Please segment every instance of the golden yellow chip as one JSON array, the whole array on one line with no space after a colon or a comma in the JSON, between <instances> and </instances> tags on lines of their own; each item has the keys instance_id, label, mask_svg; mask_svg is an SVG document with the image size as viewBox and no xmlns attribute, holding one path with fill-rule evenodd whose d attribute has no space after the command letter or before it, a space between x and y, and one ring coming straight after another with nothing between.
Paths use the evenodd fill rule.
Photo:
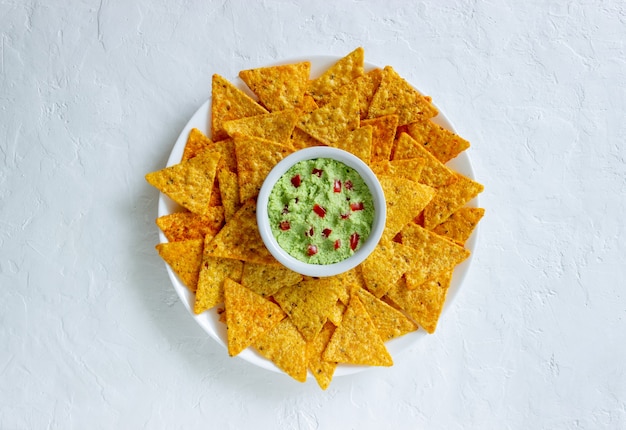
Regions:
<instances>
[{"instance_id":1,"label":"golden yellow chip","mask_svg":"<svg viewBox=\"0 0 626 430\"><path fill-rule=\"evenodd\" d=\"M425 163L425 159L415 158L414 159L383 161L372 163L370 166L372 170L378 177L389 176L398 177L418 182Z\"/></svg>"},{"instance_id":2,"label":"golden yellow chip","mask_svg":"<svg viewBox=\"0 0 626 430\"><path fill-rule=\"evenodd\" d=\"M145 178L150 184L179 204L192 212L202 215L210 216L210 204L216 171L220 156L218 152L210 152L208 150L191 159L155 172L148 173Z\"/></svg>"},{"instance_id":3,"label":"golden yellow chip","mask_svg":"<svg viewBox=\"0 0 626 430\"><path fill-rule=\"evenodd\" d=\"M323 327L319 334L311 341L307 343L306 349L307 365L322 390L326 390L330 384L335 370L337 366L337 362L331 362L323 360L323 353L326 348L335 329L335 326L331 323L327 322Z\"/></svg>"},{"instance_id":4,"label":"golden yellow chip","mask_svg":"<svg viewBox=\"0 0 626 430\"><path fill-rule=\"evenodd\" d=\"M177 275L185 286L192 292L196 291L201 264L203 249L203 239L193 239L189 240L176 242L167 242L156 245L156 249L161 257Z\"/></svg>"},{"instance_id":5,"label":"golden yellow chip","mask_svg":"<svg viewBox=\"0 0 626 430\"><path fill-rule=\"evenodd\" d=\"M415 288L411 290L407 288L404 278L402 278L389 290L386 297L397 307L405 312L430 334L434 333L445 302L446 295L450 284L452 272L447 272L441 274L435 279L424 282Z\"/></svg>"},{"instance_id":6,"label":"golden yellow chip","mask_svg":"<svg viewBox=\"0 0 626 430\"><path fill-rule=\"evenodd\" d=\"M302 280L303 276L281 265L268 265L246 262L243 268L243 273L241 283L253 291L262 296L267 297L272 296L275 292L284 287L296 284Z\"/></svg>"},{"instance_id":7,"label":"golden yellow chip","mask_svg":"<svg viewBox=\"0 0 626 430\"><path fill-rule=\"evenodd\" d=\"M383 296L390 287L405 273L410 269L414 252L411 248L399 243L382 240L370 255L361 265L362 275L365 283L365 287L375 296L379 298Z\"/></svg>"},{"instance_id":8,"label":"golden yellow chip","mask_svg":"<svg viewBox=\"0 0 626 430\"><path fill-rule=\"evenodd\" d=\"M351 153L359 158L365 163L369 163L371 157L372 139L372 134L373 130L372 126L366 126L364 127L358 128L349 133L345 138L335 142L329 143L330 146L338 148Z\"/></svg>"},{"instance_id":9,"label":"golden yellow chip","mask_svg":"<svg viewBox=\"0 0 626 430\"><path fill-rule=\"evenodd\" d=\"M156 223L165 235L169 242L180 241L194 239L204 239L206 235L215 236L224 224L224 208L220 206L209 208L209 216L195 214L191 212L178 212L163 216L156 219Z\"/></svg>"},{"instance_id":10,"label":"golden yellow chip","mask_svg":"<svg viewBox=\"0 0 626 430\"><path fill-rule=\"evenodd\" d=\"M462 207L455 212L445 221L434 228L433 232L449 238L459 244L464 245L467 240L471 235L473 231L484 214L485 210L481 208Z\"/></svg>"},{"instance_id":11,"label":"golden yellow chip","mask_svg":"<svg viewBox=\"0 0 626 430\"><path fill-rule=\"evenodd\" d=\"M189 134L184 148L183 155L181 161L185 161L190 159L194 157L205 150L213 146L213 143L203 132L196 128L192 128Z\"/></svg>"},{"instance_id":12,"label":"golden yellow chip","mask_svg":"<svg viewBox=\"0 0 626 430\"><path fill-rule=\"evenodd\" d=\"M364 74L364 52L363 48L359 47L335 63L316 79L309 81L307 92L320 105L324 103L331 93Z\"/></svg>"},{"instance_id":13,"label":"golden yellow chip","mask_svg":"<svg viewBox=\"0 0 626 430\"><path fill-rule=\"evenodd\" d=\"M226 278L224 282L224 302L226 314L228 350L230 356L237 355L251 344L256 337L277 325L285 316L284 312L273 302L255 293L232 279Z\"/></svg>"},{"instance_id":14,"label":"golden yellow chip","mask_svg":"<svg viewBox=\"0 0 626 430\"><path fill-rule=\"evenodd\" d=\"M387 210L387 221L383 235L383 239L388 240L392 240L399 231L407 224L413 220L431 200L435 194L435 190L430 187L402 178L388 176L380 177L380 183L385 195Z\"/></svg>"},{"instance_id":15,"label":"golden yellow chip","mask_svg":"<svg viewBox=\"0 0 626 430\"><path fill-rule=\"evenodd\" d=\"M311 340L319 333L327 319L331 309L339 298L340 290L335 283L327 278L321 278L319 279L308 279L294 285L285 287L276 292L273 297L280 306L287 314L307 341Z\"/></svg>"},{"instance_id":16,"label":"golden yellow chip","mask_svg":"<svg viewBox=\"0 0 626 430\"><path fill-rule=\"evenodd\" d=\"M352 131L359 127L359 116L358 93L354 90L343 95L331 98L326 105L300 117L296 126L318 140L328 145L334 142L337 142L345 137Z\"/></svg>"},{"instance_id":17,"label":"golden yellow chip","mask_svg":"<svg viewBox=\"0 0 626 430\"><path fill-rule=\"evenodd\" d=\"M340 325L342 319L344 314L347 307L341 300L337 300L337 301L331 308L327 318L330 322L336 326Z\"/></svg>"},{"instance_id":18,"label":"golden yellow chip","mask_svg":"<svg viewBox=\"0 0 626 430\"><path fill-rule=\"evenodd\" d=\"M391 159L391 152L393 147L398 121L398 115L387 115L371 119L366 119L361 121L361 127L369 125L373 127L372 150L371 162L385 161Z\"/></svg>"},{"instance_id":19,"label":"golden yellow chip","mask_svg":"<svg viewBox=\"0 0 626 430\"><path fill-rule=\"evenodd\" d=\"M212 80L211 130L213 141L218 141L229 137L223 127L224 122L231 120L268 113L265 109L254 100L227 80L218 74L213 74Z\"/></svg>"},{"instance_id":20,"label":"golden yellow chip","mask_svg":"<svg viewBox=\"0 0 626 430\"><path fill-rule=\"evenodd\" d=\"M374 118L386 115L397 114L399 119L399 125L408 124L420 118L431 118L437 115L438 111L425 97L416 90L406 81L390 66L386 66L383 71L382 80L371 102L368 113L368 118Z\"/></svg>"},{"instance_id":21,"label":"golden yellow chip","mask_svg":"<svg viewBox=\"0 0 626 430\"><path fill-rule=\"evenodd\" d=\"M240 198L241 202L257 196L260 189L267 175L278 162L288 155L293 152L293 148L288 146L256 137L244 136L236 136L235 140Z\"/></svg>"},{"instance_id":22,"label":"golden yellow chip","mask_svg":"<svg viewBox=\"0 0 626 430\"><path fill-rule=\"evenodd\" d=\"M382 79L382 69L375 69L355 79L349 83L339 88L327 97L320 101L320 106L323 106L326 102L332 98L354 90L358 93L360 117L362 119L368 118L367 117L369 106L374 95Z\"/></svg>"},{"instance_id":23,"label":"golden yellow chip","mask_svg":"<svg viewBox=\"0 0 626 430\"><path fill-rule=\"evenodd\" d=\"M456 134L427 119L420 119L407 125L407 133L420 145L421 145L437 158L440 162L445 163L454 158L463 151L470 147L470 143Z\"/></svg>"},{"instance_id":24,"label":"golden yellow chip","mask_svg":"<svg viewBox=\"0 0 626 430\"><path fill-rule=\"evenodd\" d=\"M424 159L425 163L420 176L420 182L435 188L444 186L454 181L454 172L438 160L429 152L406 133L401 133L396 145L392 160L412 159L417 158Z\"/></svg>"},{"instance_id":25,"label":"golden yellow chip","mask_svg":"<svg viewBox=\"0 0 626 430\"><path fill-rule=\"evenodd\" d=\"M412 290L422 283L430 279L434 278L441 273L451 271L454 267L462 262L469 257L470 252L461 246L416 224L410 223L403 228L401 233L402 239L402 243L412 248L416 251L414 262L410 271L406 273L407 287Z\"/></svg>"},{"instance_id":26,"label":"golden yellow chip","mask_svg":"<svg viewBox=\"0 0 626 430\"><path fill-rule=\"evenodd\" d=\"M233 217L208 244L205 245L205 252L208 256L227 258L262 264L278 264L278 263L264 245L257 227L256 216L256 202L251 199L243 204L241 208Z\"/></svg>"},{"instance_id":27,"label":"golden yellow chip","mask_svg":"<svg viewBox=\"0 0 626 430\"><path fill-rule=\"evenodd\" d=\"M271 328L253 340L253 345L257 351L272 362L290 376L300 382L305 382L307 375L307 367L306 342L291 320L285 318L272 328Z\"/></svg>"},{"instance_id":28,"label":"golden yellow chip","mask_svg":"<svg viewBox=\"0 0 626 430\"><path fill-rule=\"evenodd\" d=\"M231 220L234 215L241 207L239 191L238 175L225 167L219 169L217 174L219 187L223 209L224 218L227 222Z\"/></svg>"},{"instance_id":29,"label":"golden yellow chip","mask_svg":"<svg viewBox=\"0 0 626 430\"><path fill-rule=\"evenodd\" d=\"M362 365L383 366L391 366L393 361L383 342L376 327L358 297L353 295L339 327L336 328L323 355L324 361Z\"/></svg>"},{"instance_id":30,"label":"golden yellow chip","mask_svg":"<svg viewBox=\"0 0 626 430\"><path fill-rule=\"evenodd\" d=\"M236 260L209 256L204 253L197 286L196 295L193 309L195 314L199 314L215 306L224 301L224 280L228 278L238 282L242 278L243 262ZM208 243L210 239L204 242Z\"/></svg>"},{"instance_id":31,"label":"golden yellow chip","mask_svg":"<svg viewBox=\"0 0 626 430\"><path fill-rule=\"evenodd\" d=\"M460 174L456 173L454 182L437 190L437 193L424 210L424 226L428 229L432 229L448 219L452 214L474 198L485 189L483 185L468 178Z\"/></svg>"},{"instance_id":32,"label":"golden yellow chip","mask_svg":"<svg viewBox=\"0 0 626 430\"><path fill-rule=\"evenodd\" d=\"M242 135L258 137L276 142L282 144L286 144L290 138L294 129L299 112L293 109L281 111L228 121L223 124L225 130L232 138L236 135Z\"/></svg>"},{"instance_id":33,"label":"golden yellow chip","mask_svg":"<svg viewBox=\"0 0 626 430\"><path fill-rule=\"evenodd\" d=\"M417 330L417 325L402 313L376 297L364 289L360 289L355 292L357 296L365 308L376 328L380 336L384 342L403 335L410 332Z\"/></svg>"},{"instance_id":34,"label":"golden yellow chip","mask_svg":"<svg viewBox=\"0 0 626 430\"><path fill-rule=\"evenodd\" d=\"M348 271L332 277L336 280L337 284L341 286L341 294L339 298L342 303L346 305L348 304L353 290L360 288L365 288L365 283L362 272L362 266L358 264L358 266Z\"/></svg>"},{"instance_id":35,"label":"golden yellow chip","mask_svg":"<svg viewBox=\"0 0 626 430\"><path fill-rule=\"evenodd\" d=\"M270 111L280 111L282 110L301 107L304 95L308 85L310 69L310 62L306 61L298 63L258 68L240 71L239 76L258 97L261 103Z\"/></svg>"}]
</instances>

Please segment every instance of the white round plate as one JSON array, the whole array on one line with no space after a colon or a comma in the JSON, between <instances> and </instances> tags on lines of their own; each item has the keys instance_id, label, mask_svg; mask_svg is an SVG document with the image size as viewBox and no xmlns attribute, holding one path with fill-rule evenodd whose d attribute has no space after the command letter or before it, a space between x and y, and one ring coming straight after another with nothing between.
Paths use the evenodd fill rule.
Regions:
<instances>
[{"instance_id":1,"label":"white round plate","mask_svg":"<svg viewBox=\"0 0 626 430\"><path fill-rule=\"evenodd\" d=\"M202 328L226 350L226 329L225 324L219 322L219 316L216 310L219 306L196 316L193 312L195 297L180 280L166 263L167 270L172 283L178 295L190 314ZM190 119L180 134L172 150L166 166L174 165L180 162L189 133L195 127L210 137L210 111L211 101L209 93L209 98L195 113ZM469 269L478 234L477 228L466 243L466 247L471 253L470 257L455 268L442 313L442 318L445 318L446 309L450 307ZM426 333L423 328L385 343L389 352L394 359L421 339ZM317 77L341 57L329 56L312 56L282 61L274 64L289 64L307 60L311 62L311 78ZM236 356L260 367L280 373L284 373L271 362L259 354L252 348L248 348ZM474 173L468 156L465 151L447 164L450 168L474 180ZM158 217L181 211L181 207L166 196L161 193L158 205ZM352 374L371 367L339 364L333 376L339 376ZM455 131L451 123L437 106L439 113L432 121L451 131ZM226 78L236 86L252 96L250 91L238 77ZM365 70L368 71L379 66L365 63ZM479 206L477 197L467 205L473 207ZM159 230L159 237L162 242L167 242L165 235Z\"/></svg>"}]
</instances>

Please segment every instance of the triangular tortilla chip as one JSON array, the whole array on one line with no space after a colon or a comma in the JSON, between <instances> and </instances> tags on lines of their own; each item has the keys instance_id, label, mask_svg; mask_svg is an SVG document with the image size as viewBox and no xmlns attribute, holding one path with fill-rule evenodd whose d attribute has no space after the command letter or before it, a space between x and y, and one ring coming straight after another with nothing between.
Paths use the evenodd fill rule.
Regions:
<instances>
[{"instance_id":1,"label":"triangular tortilla chip","mask_svg":"<svg viewBox=\"0 0 626 430\"><path fill-rule=\"evenodd\" d=\"M332 379L335 370L337 366L336 362L325 361L322 356L335 329L335 326L328 321L323 327L319 334L311 341L307 343L306 349L307 365L319 385L323 390L327 389Z\"/></svg>"},{"instance_id":2,"label":"triangular tortilla chip","mask_svg":"<svg viewBox=\"0 0 626 430\"><path fill-rule=\"evenodd\" d=\"M454 181L454 172L447 167L437 159L421 145L420 145L406 133L401 133L399 138L396 143L396 147L393 156L393 160L420 158L425 160L425 164L422 170L419 182L420 182L435 188L444 186Z\"/></svg>"},{"instance_id":3,"label":"triangular tortilla chip","mask_svg":"<svg viewBox=\"0 0 626 430\"><path fill-rule=\"evenodd\" d=\"M213 146L213 143L203 132L196 128L192 128L189 134L184 148L183 155L181 161L185 161L190 159L194 157L205 150Z\"/></svg>"},{"instance_id":4,"label":"triangular tortilla chip","mask_svg":"<svg viewBox=\"0 0 626 430\"><path fill-rule=\"evenodd\" d=\"M191 159L155 172L148 173L145 178L148 182L177 203L195 213L203 215L210 216L210 203L218 162L221 157L219 153L208 150Z\"/></svg>"},{"instance_id":5,"label":"triangular tortilla chip","mask_svg":"<svg viewBox=\"0 0 626 430\"><path fill-rule=\"evenodd\" d=\"M225 122L223 125L227 133L232 137L236 135L242 135L258 137L279 143L286 144L290 138L295 126L299 113L295 109L290 109L271 113L253 116Z\"/></svg>"},{"instance_id":6,"label":"triangular tortilla chip","mask_svg":"<svg viewBox=\"0 0 626 430\"><path fill-rule=\"evenodd\" d=\"M303 276L283 266L257 264L246 262L243 269L243 273L241 283L253 291L265 297L271 296L277 291L284 287L296 284L302 280Z\"/></svg>"},{"instance_id":7,"label":"triangular tortilla chip","mask_svg":"<svg viewBox=\"0 0 626 430\"><path fill-rule=\"evenodd\" d=\"M224 218L226 222L230 221L234 215L241 207L239 188L238 175L225 167L219 169L217 174L219 187L223 208Z\"/></svg>"},{"instance_id":8,"label":"triangular tortilla chip","mask_svg":"<svg viewBox=\"0 0 626 430\"><path fill-rule=\"evenodd\" d=\"M461 246L416 224L410 223L403 228L401 234L403 244L413 248L416 252L411 270L406 275L408 289L413 289L422 283L430 279L434 278L441 273L451 271L454 267L462 262L469 257L470 252Z\"/></svg>"},{"instance_id":9,"label":"triangular tortilla chip","mask_svg":"<svg viewBox=\"0 0 626 430\"><path fill-rule=\"evenodd\" d=\"M418 120L407 125L407 133L419 144L429 151L436 158L443 163L445 163L454 158L460 153L470 147L470 143L456 134L429 120Z\"/></svg>"},{"instance_id":10,"label":"triangular tortilla chip","mask_svg":"<svg viewBox=\"0 0 626 430\"><path fill-rule=\"evenodd\" d=\"M220 206L209 208L209 216L195 214L191 212L178 212L156 218L156 225L163 231L169 242L180 241L194 239L204 239L206 235L215 236L224 224L224 208Z\"/></svg>"},{"instance_id":11,"label":"triangular tortilla chip","mask_svg":"<svg viewBox=\"0 0 626 430\"><path fill-rule=\"evenodd\" d=\"M375 69L357 78L333 92L332 94L320 101L320 106L322 106L331 98L344 94L353 90L356 90L359 98L359 104L360 118L363 119L367 118L369 106L374 95L382 79L382 69Z\"/></svg>"},{"instance_id":12,"label":"triangular tortilla chip","mask_svg":"<svg viewBox=\"0 0 626 430\"><path fill-rule=\"evenodd\" d=\"M223 127L224 122L231 120L267 113L267 111L254 100L227 80L218 74L214 74L212 78L211 126L212 140L218 141L229 137Z\"/></svg>"},{"instance_id":13,"label":"triangular tortilla chip","mask_svg":"<svg viewBox=\"0 0 626 430\"><path fill-rule=\"evenodd\" d=\"M410 332L417 330L417 325L402 313L363 289L358 289L356 294L370 316L381 338L384 342L403 335Z\"/></svg>"},{"instance_id":14,"label":"triangular tortilla chip","mask_svg":"<svg viewBox=\"0 0 626 430\"><path fill-rule=\"evenodd\" d=\"M471 235L473 231L484 214L485 210L482 208L462 207L455 212L445 221L435 227L432 231L440 235L445 236L463 246L467 240Z\"/></svg>"},{"instance_id":15,"label":"triangular tortilla chip","mask_svg":"<svg viewBox=\"0 0 626 430\"><path fill-rule=\"evenodd\" d=\"M329 321L336 326L340 325L342 319L344 314L347 307L341 300L337 300L337 301L331 308L329 313L327 317L328 321Z\"/></svg>"},{"instance_id":16,"label":"triangular tortilla chip","mask_svg":"<svg viewBox=\"0 0 626 430\"><path fill-rule=\"evenodd\" d=\"M286 156L294 151L291 147L256 137L242 136L237 135L235 140L240 198L241 202L257 196L260 189L266 177L273 167Z\"/></svg>"},{"instance_id":17,"label":"triangular tortilla chip","mask_svg":"<svg viewBox=\"0 0 626 430\"><path fill-rule=\"evenodd\" d=\"M310 69L310 62L306 61L297 63L259 68L239 71L239 76L258 97L260 101L271 112L294 108L302 107L303 97L308 84Z\"/></svg>"},{"instance_id":18,"label":"triangular tortilla chip","mask_svg":"<svg viewBox=\"0 0 626 430\"><path fill-rule=\"evenodd\" d=\"M369 163L371 158L372 136L373 129L372 126L366 126L364 127L358 128L349 133L346 137L330 144L330 146L338 148L351 153L359 158L365 163Z\"/></svg>"},{"instance_id":19,"label":"triangular tortilla chip","mask_svg":"<svg viewBox=\"0 0 626 430\"><path fill-rule=\"evenodd\" d=\"M352 131L359 127L359 118L358 95L355 89L345 94L331 98L327 104L308 114L301 116L298 120L296 126L318 140L328 145L337 142L345 137Z\"/></svg>"},{"instance_id":20,"label":"triangular tortilla chip","mask_svg":"<svg viewBox=\"0 0 626 430\"><path fill-rule=\"evenodd\" d=\"M334 362L378 366L391 366L393 361L383 342L376 327L358 297L353 295L340 325L334 332L323 355L323 360Z\"/></svg>"},{"instance_id":21,"label":"triangular tortilla chip","mask_svg":"<svg viewBox=\"0 0 626 430\"><path fill-rule=\"evenodd\" d=\"M156 249L161 257L177 275L181 281L190 291L195 292L197 287L198 279L201 265L203 249L203 239L193 239L189 240L176 242L166 242L156 245Z\"/></svg>"},{"instance_id":22,"label":"triangular tortilla chip","mask_svg":"<svg viewBox=\"0 0 626 430\"><path fill-rule=\"evenodd\" d=\"M279 306L255 293L232 279L226 278L224 282L224 302L226 314L228 350L230 356L235 356L252 344L256 337L276 326L286 316Z\"/></svg>"},{"instance_id":23,"label":"triangular tortilla chip","mask_svg":"<svg viewBox=\"0 0 626 430\"><path fill-rule=\"evenodd\" d=\"M452 214L474 198L484 190L484 186L463 175L456 173L454 182L437 190L437 193L424 210L424 226L428 229L432 229L449 218Z\"/></svg>"},{"instance_id":24,"label":"triangular tortilla chip","mask_svg":"<svg viewBox=\"0 0 626 430\"><path fill-rule=\"evenodd\" d=\"M355 79L364 74L364 49L360 47L339 60L326 70L322 75L315 79L309 81L307 92L313 97L318 104L323 104L331 93Z\"/></svg>"},{"instance_id":25,"label":"triangular tortilla chip","mask_svg":"<svg viewBox=\"0 0 626 430\"><path fill-rule=\"evenodd\" d=\"M329 278L321 278L319 279L308 279L294 285L285 287L276 292L273 297L280 306L287 314L302 334L307 341L312 340L320 331L326 321L331 308L336 302L340 294L340 290L336 284Z\"/></svg>"},{"instance_id":26,"label":"triangular tortilla chip","mask_svg":"<svg viewBox=\"0 0 626 430\"><path fill-rule=\"evenodd\" d=\"M241 278L243 267L243 262L236 260L209 256L204 253L198 281L194 306L194 313L199 314L215 306L224 301L224 280L228 278L238 282ZM209 239L204 243L208 243Z\"/></svg>"},{"instance_id":27,"label":"triangular tortilla chip","mask_svg":"<svg viewBox=\"0 0 626 430\"><path fill-rule=\"evenodd\" d=\"M386 225L383 235L383 239L390 240L407 224L412 221L431 200L435 194L435 190L430 187L403 178L399 178L388 176L380 177L380 183L385 195L387 210L387 218Z\"/></svg>"},{"instance_id":28,"label":"triangular tortilla chip","mask_svg":"<svg viewBox=\"0 0 626 430\"><path fill-rule=\"evenodd\" d=\"M368 118L374 118L391 114L397 114L399 118L399 125L407 124L421 118L432 118L438 114L437 109L421 94L416 90L405 80L390 66L386 66L383 71L382 80L371 102L368 113Z\"/></svg>"},{"instance_id":29,"label":"triangular tortilla chip","mask_svg":"<svg viewBox=\"0 0 626 430\"><path fill-rule=\"evenodd\" d=\"M447 293L451 280L451 271L440 275L435 279L423 283L412 290L408 289L403 277L389 290L386 297L398 308L401 309L417 322L417 324L432 334L435 330L444 305Z\"/></svg>"},{"instance_id":30,"label":"triangular tortilla chip","mask_svg":"<svg viewBox=\"0 0 626 430\"><path fill-rule=\"evenodd\" d=\"M305 382L307 375L307 366L306 343L304 339L293 323L287 317L272 328L267 331L253 340L253 345L258 352L268 359L294 379L300 382Z\"/></svg>"},{"instance_id":31,"label":"triangular tortilla chip","mask_svg":"<svg viewBox=\"0 0 626 430\"><path fill-rule=\"evenodd\" d=\"M411 248L396 242L386 241L381 241L375 249L370 255L361 265L361 269L366 288L375 296L379 298L383 296L390 287L405 273L410 269L413 252Z\"/></svg>"},{"instance_id":32,"label":"triangular tortilla chip","mask_svg":"<svg viewBox=\"0 0 626 430\"><path fill-rule=\"evenodd\" d=\"M425 160L420 158L414 158L414 159L383 161L372 163L370 166L372 170L378 177L389 176L398 177L418 182L425 164Z\"/></svg>"},{"instance_id":33,"label":"triangular tortilla chip","mask_svg":"<svg viewBox=\"0 0 626 430\"><path fill-rule=\"evenodd\" d=\"M360 124L363 127L369 125L373 127L371 163L382 161L390 160L398 123L398 115L386 115L376 118L362 120Z\"/></svg>"},{"instance_id":34,"label":"triangular tortilla chip","mask_svg":"<svg viewBox=\"0 0 626 430\"><path fill-rule=\"evenodd\" d=\"M252 199L243 204L243 206L209 243L205 245L205 252L210 256L217 257L228 258L262 264L278 264L278 263L264 245L259 233L256 220L256 202Z\"/></svg>"}]
</instances>

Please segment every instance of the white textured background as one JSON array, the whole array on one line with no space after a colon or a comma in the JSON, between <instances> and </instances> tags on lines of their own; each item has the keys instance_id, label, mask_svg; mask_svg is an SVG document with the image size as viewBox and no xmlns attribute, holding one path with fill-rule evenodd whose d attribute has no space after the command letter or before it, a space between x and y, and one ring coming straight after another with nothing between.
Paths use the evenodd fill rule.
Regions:
<instances>
[{"instance_id":1,"label":"white textured background","mask_svg":"<svg viewBox=\"0 0 626 430\"><path fill-rule=\"evenodd\" d=\"M84 0L80 1L0 0L0 429L143 428L428 429L626 429L626 231L626 4L621 0L553 1L296 1ZM234 76L237 71L283 59L318 54L345 55L357 46L364 46L368 63L389 64L433 99L472 146L469 152L478 179L487 186L480 203L488 210L481 224L477 250L466 283L434 334L397 358L394 366L335 379L326 392L232 358L200 329L179 302L155 249L158 193L144 182L144 173L162 168L179 132L209 94L212 73Z\"/></svg>"}]
</instances>

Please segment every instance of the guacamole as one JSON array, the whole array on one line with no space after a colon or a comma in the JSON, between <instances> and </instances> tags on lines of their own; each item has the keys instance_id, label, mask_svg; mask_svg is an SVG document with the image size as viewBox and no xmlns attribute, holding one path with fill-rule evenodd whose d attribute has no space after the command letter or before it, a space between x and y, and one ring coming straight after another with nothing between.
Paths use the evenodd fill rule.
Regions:
<instances>
[{"instance_id":1,"label":"guacamole","mask_svg":"<svg viewBox=\"0 0 626 430\"><path fill-rule=\"evenodd\" d=\"M268 214L273 234L281 247L296 259L312 264L332 264L348 258L365 242L371 231L374 215L374 206L371 192L359 174L352 168L336 160L325 158L318 158L295 163L277 182L269 195Z\"/></svg>"}]
</instances>

